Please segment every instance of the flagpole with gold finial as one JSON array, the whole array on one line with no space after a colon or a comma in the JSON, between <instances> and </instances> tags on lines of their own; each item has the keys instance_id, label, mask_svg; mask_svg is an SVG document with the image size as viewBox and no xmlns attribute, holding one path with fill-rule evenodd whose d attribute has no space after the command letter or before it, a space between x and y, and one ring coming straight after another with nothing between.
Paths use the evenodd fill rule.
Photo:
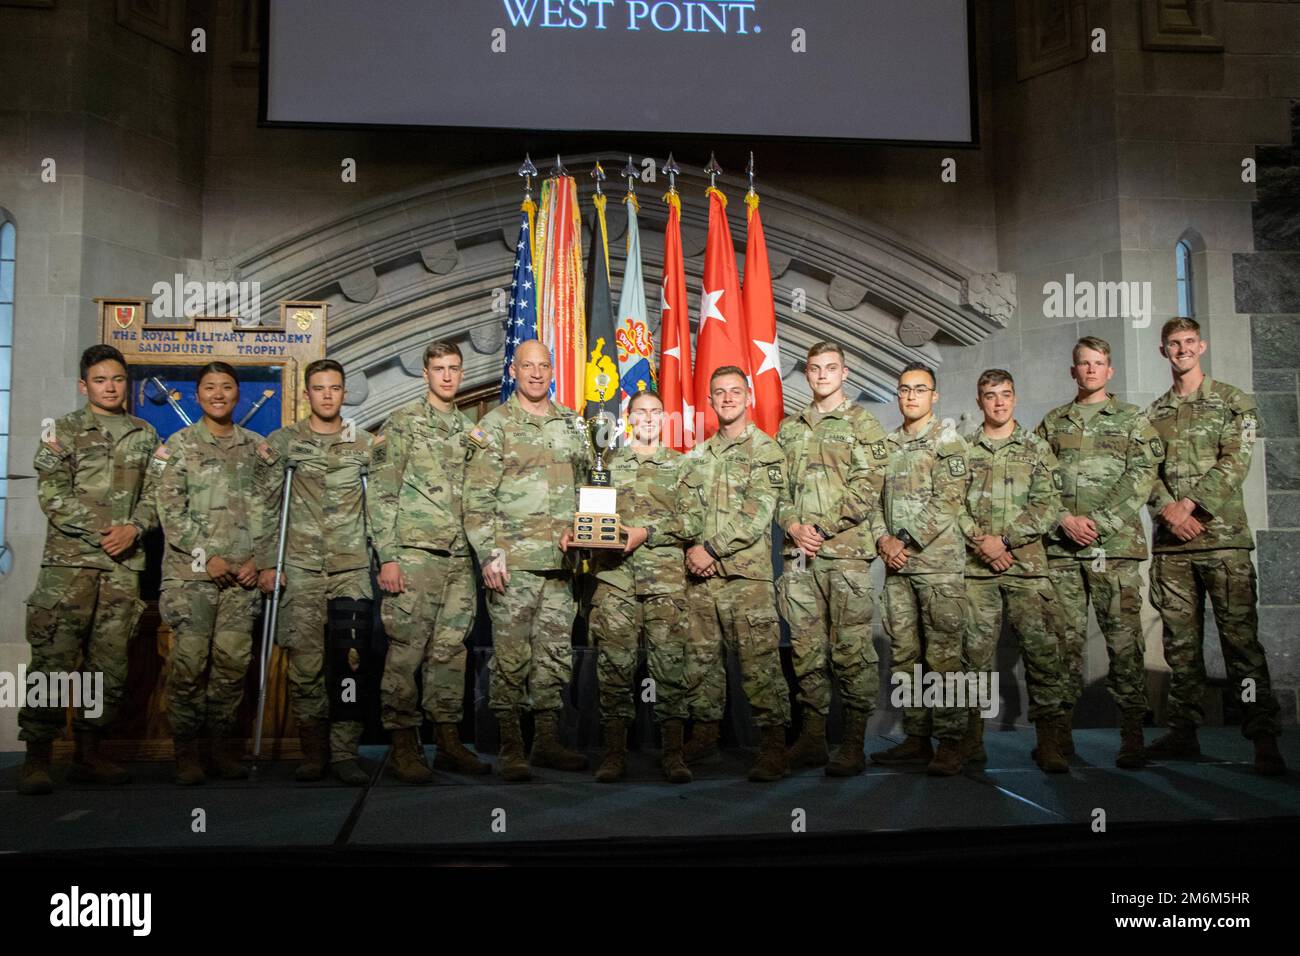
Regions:
<instances>
[{"instance_id":1,"label":"flagpole with gold finial","mask_svg":"<svg viewBox=\"0 0 1300 956\"><path fill-rule=\"evenodd\" d=\"M706 195L715 194L719 197L725 210L727 202L726 196L716 186L716 178L724 172L717 160L715 153L711 151L709 164L703 169L710 176L710 185L706 191Z\"/></svg>"},{"instance_id":2,"label":"flagpole with gold finial","mask_svg":"<svg viewBox=\"0 0 1300 956\"><path fill-rule=\"evenodd\" d=\"M663 200L676 210L680 218L681 209L680 195L676 188L675 179L681 168L676 163L671 151L660 171L669 177L669 190L663 195Z\"/></svg>"},{"instance_id":3,"label":"flagpole with gold finial","mask_svg":"<svg viewBox=\"0 0 1300 956\"><path fill-rule=\"evenodd\" d=\"M598 159L589 174L595 183L595 193L593 197L593 203L597 212L600 226L600 236L602 240L607 279L610 279L610 258L608 244L608 232L606 216L607 198L603 191L603 182L608 178L601 164Z\"/></svg>"},{"instance_id":4,"label":"flagpole with gold finial","mask_svg":"<svg viewBox=\"0 0 1300 956\"><path fill-rule=\"evenodd\" d=\"M528 214L530 250L531 252L530 261L535 261L536 248L535 243L535 231L537 206L532 196L532 179L538 175L538 170L531 160L530 155L526 153L525 159L517 171L517 175L524 178L525 186L525 195L520 209Z\"/></svg>"}]
</instances>

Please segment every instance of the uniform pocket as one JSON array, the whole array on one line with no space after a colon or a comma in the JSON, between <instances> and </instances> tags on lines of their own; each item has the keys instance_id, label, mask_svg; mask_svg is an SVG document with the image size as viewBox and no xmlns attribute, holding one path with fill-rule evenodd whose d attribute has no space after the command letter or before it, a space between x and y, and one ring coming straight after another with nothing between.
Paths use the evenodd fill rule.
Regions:
<instances>
[{"instance_id":1,"label":"uniform pocket","mask_svg":"<svg viewBox=\"0 0 1300 956\"><path fill-rule=\"evenodd\" d=\"M965 620L965 593L958 594L954 586L945 585L933 588L925 609L926 622L932 628L939 631L952 633L964 627Z\"/></svg>"}]
</instances>

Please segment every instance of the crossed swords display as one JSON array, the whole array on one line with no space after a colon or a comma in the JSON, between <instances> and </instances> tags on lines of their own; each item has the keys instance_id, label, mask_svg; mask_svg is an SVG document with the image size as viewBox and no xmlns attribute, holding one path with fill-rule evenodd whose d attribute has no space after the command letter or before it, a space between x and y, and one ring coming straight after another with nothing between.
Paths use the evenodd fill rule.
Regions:
<instances>
[{"instance_id":1,"label":"crossed swords display","mask_svg":"<svg viewBox=\"0 0 1300 956\"><path fill-rule=\"evenodd\" d=\"M179 390L169 388L158 375L150 377L146 382L157 388L162 398L149 395L146 391L146 397L156 403L165 401L187 427L195 423L179 403L180 394ZM236 424L242 427L247 424L273 394L274 390L269 388L264 390L260 398L256 401Z\"/></svg>"}]
</instances>

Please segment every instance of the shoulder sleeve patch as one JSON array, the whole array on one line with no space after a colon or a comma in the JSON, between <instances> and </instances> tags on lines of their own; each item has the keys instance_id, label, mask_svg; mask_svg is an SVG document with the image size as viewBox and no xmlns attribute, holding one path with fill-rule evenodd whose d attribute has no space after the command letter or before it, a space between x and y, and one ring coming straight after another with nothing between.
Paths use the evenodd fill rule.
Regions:
<instances>
[{"instance_id":1,"label":"shoulder sleeve patch","mask_svg":"<svg viewBox=\"0 0 1300 956\"><path fill-rule=\"evenodd\" d=\"M277 456L274 450L267 441L261 441L257 447L257 454L260 460L266 464L272 464L276 461Z\"/></svg>"},{"instance_id":2,"label":"shoulder sleeve patch","mask_svg":"<svg viewBox=\"0 0 1300 956\"><path fill-rule=\"evenodd\" d=\"M770 483L774 486L781 487L784 483L781 466L773 464L767 467L767 472Z\"/></svg>"},{"instance_id":3,"label":"shoulder sleeve patch","mask_svg":"<svg viewBox=\"0 0 1300 956\"><path fill-rule=\"evenodd\" d=\"M1057 491L1064 491L1064 483L1063 478L1059 469L1053 468L1051 471L1053 485Z\"/></svg>"},{"instance_id":4,"label":"shoulder sleeve patch","mask_svg":"<svg viewBox=\"0 0 1300 956\"><path fill-rule=\"evenodd\" d=\"M479 425L477 425L468 432L468 438L475 445L481 448L487 447L490 442L490 438L487 432Z\"/></svg>"},{"instance_id":5,"label":"shoulder sleeve patch","mask_svg":"<svg viewBox=\"0 0 1300 956\"><path fill-rule=\"evenodd\" d=\"M953 454L946 458L948 470L951 476L956 477L960 477L966 473L966 464L964 456L957 454Z\"/></svg>"},{"instance_id":6,"label":"shoulder sleeve patch","mask_svg":"<svg viewBox=\"0 0 1300 956\"><path fill-rule=\"evenodd\" d=\"M149 463L149 470L152 475L159 476L164 472L170 457L170 452L165 445L159 445L153 453Z\"/></svg>"},{"instance_id":7,"label":"shoulder sleeve patch","mask_svg":"<svg viewBox=\"0 0 1300 956\"><path fill-rule=\"evenodd\" d=\"M385 464L387 460L388 446L387 440L385 435L380 435L372 442L370 450L372 464L376 466L381 466Z\"/></svg>"},{"instance_id":8,"label":"shoulder sleeve patch","mask_svg":"<svg viewBox=\"0 0 1300 956\"><path fill-rule=\"evenodd\" d=\"M1152 452L1157 458L1165 458L1165 448L1162 440L1158 436L1150 439L1150 445Z\"/></svg>"},{"instance_id":9,"label":"shoulder sleeve patch","mask_svg":"<svg viewBox=\"0 0 1300 956\"><path fill-rule=\"evenodd\" d=\"M888 456L888 452L885 441L875 441L870 445L870 449L873 459L878 460L885 460Z\"/></svg>"}]
</instances>

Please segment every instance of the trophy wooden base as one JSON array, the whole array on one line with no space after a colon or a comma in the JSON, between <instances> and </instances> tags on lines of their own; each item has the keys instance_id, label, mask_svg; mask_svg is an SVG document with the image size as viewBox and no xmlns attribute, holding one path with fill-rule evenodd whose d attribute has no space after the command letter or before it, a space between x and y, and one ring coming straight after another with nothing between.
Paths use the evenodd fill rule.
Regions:
<instances>
[{"instance_id":1,"label":"trophy wooden base","mask_svg":"<svg viewBox=\"0 0 1300 956\"><path fill-rule=\"evenodd\" d=\"M584 512L577 512L574 517L573 536L574 545L581 548L624 549L625 542L621 535L619 518L617 514L607 514Z\"/></svg>"}]
</instances>

